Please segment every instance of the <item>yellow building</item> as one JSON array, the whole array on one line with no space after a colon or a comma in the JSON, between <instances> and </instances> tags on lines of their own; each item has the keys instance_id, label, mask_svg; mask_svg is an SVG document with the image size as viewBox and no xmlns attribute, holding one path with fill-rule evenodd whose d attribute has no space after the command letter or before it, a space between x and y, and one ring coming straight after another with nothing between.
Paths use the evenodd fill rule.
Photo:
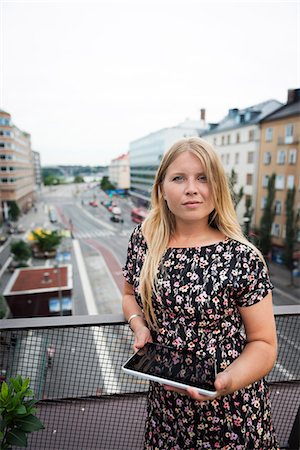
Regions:
<instances>
[{"instance_id":1,"label":"yellow building","mask_svg":"<svg viewBox=\"0 0 300 450\"><path fill-rule=\"evenodd\" d=\"M259 227L262 214L267 196L267 189L269 177L275 172L276 178L275 186L276 190L275 203L275 216L272 227L273 256L279 263L282 259L282 248L284 244L286 217L285 204L288 190L295 186L296 190L295 207L296 212L300 210L300 89L288 90L288 98L287 103L261 121L260 152L258 170L257 195L255 221L256 227ZM300 244L300 234L298 234L298 241Z\"/></svg>"},{"instance_id":2,"label":"yellow building","mask_svg":"<svg viewBox=\"0 0 300 450\"><path fill-rule=\"evenodd\" d=\"M30 134L20 130L12 123L10 114L0 109L0 208L1 218L8 219L8 206L10 201L16 201L21 210L26 211L31 207L34 200L35 188L33 157L31 146Z\"/></svg>"}]
</instances>

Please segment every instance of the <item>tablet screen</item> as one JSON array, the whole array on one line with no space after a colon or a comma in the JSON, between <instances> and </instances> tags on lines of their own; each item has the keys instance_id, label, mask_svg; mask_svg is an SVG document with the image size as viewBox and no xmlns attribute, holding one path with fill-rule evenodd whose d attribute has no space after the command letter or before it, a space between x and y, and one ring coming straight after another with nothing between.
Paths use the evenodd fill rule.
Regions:
<instances>
[{"instance_id":1,"label":"tablet screen","mask_svg":"<svg viewBox=\"0 0 300 450\"><path fill-rule=\"evenodd\" d=\"M198 388L214 391L215 371L215 363L214 359L210 357L206 359L200 358L193 352L189 352L158 344L148 343L136 353L125 363L124 368L143 374L152 375L164 379L169 380Z\"/></svg>"}]
</instances>

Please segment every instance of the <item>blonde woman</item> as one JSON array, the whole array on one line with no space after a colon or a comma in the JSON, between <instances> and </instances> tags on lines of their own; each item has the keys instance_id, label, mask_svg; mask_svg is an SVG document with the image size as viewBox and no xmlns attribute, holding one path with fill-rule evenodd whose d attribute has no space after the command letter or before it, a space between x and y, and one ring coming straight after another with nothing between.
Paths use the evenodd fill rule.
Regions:
<instances>
[{"instance_id":1,"label":"blonde woman","mask_svg":"<svg viewBox=\"0 0 300 450\"><path fill-rule=\"evenodd\" d=\"M221 350L222 357L215 383L217 395L214 399L200 395L193 387L185 391L151 382L148 399L148 417L146 422L145 449L188 449L243 449L278 450L278 446L271 419L268 388L263 377L271 370L275 362L277 346L275 324L272 309L272 288L265 264L260 253L243 235L236 217L226 177L221 162L211 145L199 138L190 138L177 141L165 155L157 172L152 194L152 205L150 213L142 225L135 228L130 239L126 264L123 271L125 279L123 302L124 313L135 335L135 351L152 341L197 353L212 355Z\"/></svg>"}]
</instances>

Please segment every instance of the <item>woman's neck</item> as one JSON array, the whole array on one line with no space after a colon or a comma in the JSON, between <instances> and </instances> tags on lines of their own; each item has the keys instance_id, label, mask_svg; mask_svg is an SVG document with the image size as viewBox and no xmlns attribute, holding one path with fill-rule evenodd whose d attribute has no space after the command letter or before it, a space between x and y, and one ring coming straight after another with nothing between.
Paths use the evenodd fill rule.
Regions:
<instances>
[{"instance_id":1,"label":"woman's neck","mask_svg":"<svg viewBox=\"0 0 300 450\"><path fill-rule=\"evenodd\" d=\"M194 246L213 243L224 238L224 235L218 230L209 226L208 223L202 224L195 224L176 224L175 232L171 235L170 240L170 244L174 246L180 246L185 247Z\"/></svg>"}]
</instances>

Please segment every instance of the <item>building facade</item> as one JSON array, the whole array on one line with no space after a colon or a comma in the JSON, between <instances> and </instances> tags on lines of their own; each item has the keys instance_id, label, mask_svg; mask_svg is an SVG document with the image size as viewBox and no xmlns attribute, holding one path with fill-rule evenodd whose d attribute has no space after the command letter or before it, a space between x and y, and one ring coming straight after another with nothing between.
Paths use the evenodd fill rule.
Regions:
<instances>
[{"instance_id":1,"label":"building facade","mask_svg":"<svg viewBox=\"0 0 300 450\"><path fill-rule=\"evenodd\" d=\"M117 189L123 189L127 191L130 185L130 178L129 159L128 152L112 160L109 167L108 173L110 182L115 185Z\"/></svg>"},{"instance_id":2,"label":"building facade","mask_svg":"<svg viewBox=\"0 0 300 450\"><path fill-rule=\"evenodd\" d=\"M42 183L42 172L40 158L40 153L36 151L32 151L33 157L33 163L35 180L36 186L39 188L37 189L41 189Z\"/></svg>"},{"instance_id":3,"label":"building facade","mask_svg":"<svg viewBox=\"0 0 300 450\"><path fill-rule=\"evenodd\" d=\"M276 175L275 187L276 191L275 198L275 218L272 227L272 240L274 247L274 259L282 260L282 248L284 244L285 236L286 211L285 204L288 190L295 188L295 203L294 207L296 212L300 213L300 89L288 90L288 96L287 103L276 111L265 118L261 123L261 132L260 145L261 149L259 161L258 182L256 208L256 226L259 227L261 218L266 200L268 183L269 179L272 174ZM300 242L300 233L298 236L298 242Z\"/></svg>"},{"instance_id":4,"label":"building facade","mask_svg":"<svg viewBox=\"0 0 300 450\"><path fill-rule=\"evenodd\" d=\"M136 205L148 207L150 203L152 187L157 169L164 154L175 142L182 138L197 136L205 130L205 117L202 109L202 120L198 121L192 121L188 120L176 126L159 130L143 137L130 143L129 155L130 173L130 196Z\"/></svg>"},{"instance_id":5,"label":"building facade","mask_svg":"<svg viewBox=\"0 0 300 450\"><path fill-rule=\"evenodd\" d=\"M5 221L8 217L9 202L14 201L17 203L21 210L25 211L31 208L34 201L35 183L30 135L16 127L12 122L10 114L4 111L0 110L0 158L1 162L0 171L0 194L1 216Z\"/></svg>"},{"instance_id":6,"label":"building facade","mask_svg":"<svg viewBox=\"0 0 300 450\"><path fill-rule=\"evenodd\" d=\"M257 170L258 166L260 138L260 121L269 114L279 108L282 104L274 99L239 110L238 108L229 109L228 114L217 124L212 124L209 130L202 134L203 138L212 144L220 156L227 174L229 178L233 169L236 175L236 184L234 189L237 193L242 187L244 194L236 209L239 222L243 225L245 219L246 207L246 199L250 200L253 208L256 203Z\"/></svg>"}]
</instances>

